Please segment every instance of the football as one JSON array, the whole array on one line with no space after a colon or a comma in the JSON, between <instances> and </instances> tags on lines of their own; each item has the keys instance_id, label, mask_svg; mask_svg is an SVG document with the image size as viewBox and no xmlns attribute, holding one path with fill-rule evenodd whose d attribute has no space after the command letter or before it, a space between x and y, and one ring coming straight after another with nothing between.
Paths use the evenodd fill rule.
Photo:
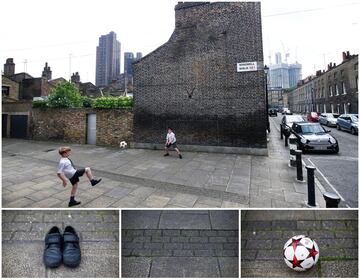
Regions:
<instances>
[{"instance_id":1,"label":"football","mask_svg":"<svg viewBox=\"0 0 360 280\"><path fill-rule=\"evenodd\" d=\"M288 267L296 271L305 271L311 269L317 262L319 258L319 248L316 242L307 236L303 235L294 236L286 242L284 246L283 251L284 260Z\"/></svg>"},{"instance_id":2,"label":"football","mask_svg":"<svg viewBox=\"0 0 360 280\"><path fill-rule=\"evenodd\" d=\"M121 141L120 144L120 148L124 149L125 148L127 147L127 142L125 141Z\"/></svg>"}]
</instances>

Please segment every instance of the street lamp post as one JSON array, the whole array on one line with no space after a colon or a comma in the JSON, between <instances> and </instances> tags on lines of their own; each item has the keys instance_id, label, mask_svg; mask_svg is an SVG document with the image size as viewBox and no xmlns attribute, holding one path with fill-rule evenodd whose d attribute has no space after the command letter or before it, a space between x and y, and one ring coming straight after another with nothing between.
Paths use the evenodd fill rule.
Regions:
<instances>
[{"instance_id":1,"label":"street lamp post","mask_svg":"<svg viewBox=\"0 0 360 280\"><path fill-rule=\"evenodd\" d=\"M267 130L270 134L270 125L269 121L268 104L268 84L267 77L269 68L265 65L264 67L265 79L265 85L266 101L266 112L267 126Z\"/></svg>"}]
</instances>

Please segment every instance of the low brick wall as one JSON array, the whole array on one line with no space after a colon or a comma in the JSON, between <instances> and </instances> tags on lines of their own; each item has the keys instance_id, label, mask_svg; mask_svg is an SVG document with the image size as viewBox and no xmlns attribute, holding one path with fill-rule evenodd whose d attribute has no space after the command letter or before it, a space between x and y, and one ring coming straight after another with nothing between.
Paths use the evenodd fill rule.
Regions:
<instances>
[{"instance_id":1,"label":"low brick wall","mask_svg":"<svg viewBox=\"0 0 360 280\"><path fill-rule=\"evenodd\" d=\"M53 109L41 109L37 108L32 110L31 127L31 138L35 140L57 140L71 143L86 144L87 140L87 114L96 114L96 145L118 146L120 141L124 140L128 142L132 142L133 116L132 109L127 108L123 109L103 109L81 108Z\"/></svg>"}]
</instances>

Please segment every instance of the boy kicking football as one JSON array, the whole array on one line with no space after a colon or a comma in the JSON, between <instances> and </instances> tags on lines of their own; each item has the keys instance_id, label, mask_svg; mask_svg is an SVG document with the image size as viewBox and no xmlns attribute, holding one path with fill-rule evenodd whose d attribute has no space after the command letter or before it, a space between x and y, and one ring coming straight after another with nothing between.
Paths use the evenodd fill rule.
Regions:
<instances>
[{"instance_id":1,"label":"boy kicking football","mask_svg":"<svg viewBox=\"0 0 360 280\"><path fill-rule=\"evenodd\" d=\"M70 200L68 205L69 207L78 205L82 202L74 200L76 194L79 181L79 177L83 176L85 173L90 182L93 187L100 182L101 178L95 180L89 167L84 168L76 170L72 162L69 157L71 154L71 148L67 147L59 147L59 153L61 157L58 167L57 175L62 181L65 188L67 185L67 180L68 178L72 185Z\"/></svg>"}]
</instances>

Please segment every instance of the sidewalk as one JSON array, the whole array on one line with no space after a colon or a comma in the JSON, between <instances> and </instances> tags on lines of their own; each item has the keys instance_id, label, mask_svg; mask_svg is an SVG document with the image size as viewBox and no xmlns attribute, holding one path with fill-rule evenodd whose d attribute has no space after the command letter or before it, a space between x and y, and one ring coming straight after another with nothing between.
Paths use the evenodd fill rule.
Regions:
<instances>
[{"instance_id":1,"label":"sidewalk","mask_svg":"<svg viewBox=\"0 0 360 280\"><path fill-rule=\"evenodd\" d=\"M91 166L95 176L104 178L97 187L91 187L84 176L81 180L77 198L82 202L81 207L116 207L127 208L132 207L153 208L172 207L218 208L277 207L281 208L292 207L298 208L304 207L307 200L307 184L296 182L296 170L289 167L289 152L280 141L275 128L269 135L269 156L259 156L187 152L183 154L183 159L179 159L174 151L170 157L163 157L163 151L153 150L108 148L97 146L35 141L3 138L3 195L2 202L4 208L23 207L67 207L70 190L68 186L65 190L56 175L56 170L59 159L58 148L63 145L70 145L73 151L72 160L77 167ZM317 204L321 207L326 207L319 189L316 189ZM306 172L304 167L304 178L306 178Z\"/></svg>"},{"instance_id":2,"label":"sidewalk","mask_svg":"<svg viewBox=\"0 0 360 280\"><path fill-rule=\"evenodd\" d=\"M345 278L358 277L358 214L357 210L345 210L341 211L321 210L306 211L302 210L255 210L249 211L245 210L241 212L241 232L241 277L273 277L282 278L303 277L307 278L320 277L340 277ZM283 246L288 239L296 235L307 235L316 241L319 247L320 258L316 266L305 272L296 272L287 267L283 259Z\"/></svg>"},{"instance_id":3,"label":"sidewalk","mask_svg":"<svg viewBox=\"0 0 360 280\"><path fill-rule=\"evenodd\" d=\"M2 211L2 277L19 278L56 278L60 277L83 278L96 277L103 278L107 277L115 278L119 277L119 212L111 210L103 211L58 211L54 210L36 211L23 210L19 211L13 210ZM58 226L62 232L67 225L73 226L79 235L81 252L82 257L80 265L76 268L69 268L62 265L55 269L46 268L42 259L45 246L44 240L46 234L52 226Z\"/></svg>"},{"instance_id":4,"label":"sidewalk","mask_svg":"<svg viewBox=\"0 0 360 280\"><path fill-rule=\"evenodd\" d=\"M238 242L238 211L231 210L221 211L190 210L178 211L139 211L129 210L122 212L122 277L128 277L132 278L139 277L143 278L148 277L155 278L164 277L168 278L179 277L219 277L234 278L239 276Z\"/></svg>"}]
</instances>

